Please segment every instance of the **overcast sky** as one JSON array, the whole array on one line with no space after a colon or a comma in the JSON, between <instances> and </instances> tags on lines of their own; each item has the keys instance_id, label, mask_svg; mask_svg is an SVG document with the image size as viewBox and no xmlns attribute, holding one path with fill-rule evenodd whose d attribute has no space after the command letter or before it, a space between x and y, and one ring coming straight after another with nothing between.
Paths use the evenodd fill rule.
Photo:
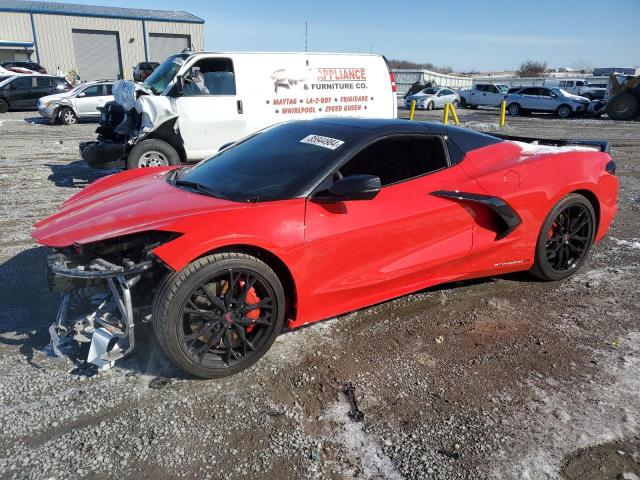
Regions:
<instances>
[{"instance_id":1,"label":"overcast sky","mask_svg":"<svg viewBox=\"0 0 640 480\"><path fill-rule=\"evenodd\" d=\"M222 1L170 0L93 0L71 1L76 3L173 10L184 10L205 19L206 49L220 51L303 51L305 45L304 22L308 22L308 46L310 51L375 52L393 58L450 66L457 70L494 70L513 69L526 59L546 61L551 66L615 66L619 67L640 66L640 0L544 0L524 1L460 0L453 2L405 1L291 0L269 1L247 0Z\"/></svg>"}]
</instances>

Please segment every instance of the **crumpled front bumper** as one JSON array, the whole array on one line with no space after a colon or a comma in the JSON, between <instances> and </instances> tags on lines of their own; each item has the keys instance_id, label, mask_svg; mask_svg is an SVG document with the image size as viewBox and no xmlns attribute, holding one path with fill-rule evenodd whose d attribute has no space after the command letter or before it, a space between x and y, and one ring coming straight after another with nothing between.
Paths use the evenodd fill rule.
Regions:
<instances>
[{"instance_id":1,"label":"crumpled front bumper","mask_svg":"<svg viewBox=\"0 0 640 480\"><path fill-rule=\"evenodd\" d=\"M119 168L124 167L124 159L126 155L126 147L124 143L118 142L113 142L102 140L95 140L97 141L81 142L79 146L81 156L86 163L92 168L106 169Z\"/></svg>"},{"instance_id":2,"label":"crumpled front bumper","mask_svg":"<svg viewBox=\"0 0 640 480\"><path fill-rule=\"evenodd\" d=\"M130 262L122 267L103 259L97 258L86 261L75 259L61 253L54 253L47 258L47 277L50 289L61 293L61 300L56 319L49 329L52 350L55 355L62 356L61 343L73 340L77 342L91 342L87 361L102 369L112 367L115 361L131 352L135 346L134 327L134 311L130 289L140 280L142 273L152 268L153 262L149 260L134 264ZM96 307L90 312L72 312L76 317L70 317L72 296L78 292L97 286L88 303Z\"/></svg>"}]
</instances>

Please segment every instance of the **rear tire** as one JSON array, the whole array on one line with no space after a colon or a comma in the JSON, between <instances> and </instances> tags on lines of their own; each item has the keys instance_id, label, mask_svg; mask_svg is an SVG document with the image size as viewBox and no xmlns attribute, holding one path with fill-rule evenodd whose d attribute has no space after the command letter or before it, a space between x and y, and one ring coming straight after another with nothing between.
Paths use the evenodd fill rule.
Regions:
<instances>
[{"instance_id":1,"label":"rear tire","mask_svg":"<svg viewBox=\"0 0 640 480\"><path fill-rule=\"evenodd\" d=\"M522 113L522 109L518 103L512 103L507 106L507 110L510 116L518 116Z\"/></svg>"},{"instance_id":2,"label":"rear tire","mask_svg":"<svg viewBox=\"0 0 640 480\"><path fill-rule=\"evenodd\" d=\"M61 122L65 125L73 125L78 123L78 118L74 111L70 108L63 108L60 112L58 116Z\"/></svg>"},{"instance_id":3,"label":"rear tire","mask_svg":"<svg viewBox=\"0 0 640 480\"><path fill-rule=\"evenodd\" d=\"M460 103L460 107L463 108L467 108L467 103L465 99L463 98L461 98Z\"/></svg>"},{"instance_id":4,"label":"rear tire","mask_svg":"<svg viewBox=\"0 0 640 480\"><path fill-rule=\"evenodd\" d=\"M434 106L433 102L429 101L426 106L426 110L429 111L433 110Z\"/></svg>"},{"instance_id":5,"label":"rear tire","mask_svg":"<svg viewBox=\"0 0 640 480\"><path fill-rule=\"evenodd\" d=\"M592 205L585 197L579 194L572 193L561 199L548 214L539 233L536 246L534 265L530 271L532 275L547 281L555 281L567 278L575 273L583 263L594 240L596 229L596 216Z\"/></svg>"},{"instance_id":6,"label":"rear tire","mask_svg":"<svg viewBox=\"0 0 640 480\"><path fill-rule=\"evenodd\" d=\"M285 294L278 277L270 267L255 257L240 253L230 252L211 255L194 261L179 272L169 275L157 290L153 305L153 328L160 344L173 362L183 370L195 376L205 378L219 378L237 373L251 366L266 353L282 329L285 315ZM250 309L254 304L263 306Z\"/></svg>"},{"instance_id":7,"label":"rear tire","mask_svg":"<svg viewBox=\"0 0 640 480\"><path fill-rule=\"evenodd\" d=\"M638 102L638 98L632 93L627 91L619 93L610 100L607 106L607 113L610 118L614 120L629 120L640 113Z\"/></svg>"},{"instance_id":8,"label":"rear tire","mask_svg":"<svg viewBox=\"0 0 640 480\"><path fill-rule=\"evenodd\" d=\"M138 143L132 149L127 158L127 169L176 165L180 165L180 157L174 148L164 141L156 139L149 139Z\"/></svg>"},{"instance_id":9,"label":"rear tire","mask_svg":"<svg viewBox=\"0 0 640 480\"><path fill-rule=\"evenodd\" d=\"M4 113L8 112L9 106L8 102L3 99L0 99L0 113Z\"/></svg>"}]
</instances>

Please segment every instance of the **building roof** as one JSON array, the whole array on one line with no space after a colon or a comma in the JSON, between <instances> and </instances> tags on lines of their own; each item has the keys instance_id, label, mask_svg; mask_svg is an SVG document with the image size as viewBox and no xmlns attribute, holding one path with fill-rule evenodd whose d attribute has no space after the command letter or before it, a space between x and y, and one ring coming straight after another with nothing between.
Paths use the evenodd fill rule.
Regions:
<instances>
[{"instance_id":1,"label":"building roof","mask_svg":"<svg viewBox=\"0 0 640 480\"><path fill-rule=\"evenodd\" d=\"M184 11L174 11L128 8L86 5L37 1L5 0L0 0L0 12L18 12L40 14L51 14L75 16L98 17L171 22L204 23L203 19Z\"/></svg>"}]
</instances>

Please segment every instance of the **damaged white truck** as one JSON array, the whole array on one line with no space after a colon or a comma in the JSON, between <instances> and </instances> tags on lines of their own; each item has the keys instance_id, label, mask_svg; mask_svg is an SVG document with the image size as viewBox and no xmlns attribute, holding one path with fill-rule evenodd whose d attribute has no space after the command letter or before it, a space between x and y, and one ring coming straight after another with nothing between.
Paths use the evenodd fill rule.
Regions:
<instances>
[{"instance_id":1,"label":"damaged white truck","mask_svg":"<svg viewBox=\"0 0 640 480\"><path fill-rule=\"evenodd\" d=\"M113 89L115 101L107 104L102 108L97 140L80 144L81 157L93 168L132 168L173 165L201 160L210 156L220 149L266 127L286 121L328 116L386 118L397 118L396 84L385 59L379 55L357 54L277 53L227 53L185 52L168 57L142 84L126 80L116 82Z\"/></svg>"}]
</instances>

